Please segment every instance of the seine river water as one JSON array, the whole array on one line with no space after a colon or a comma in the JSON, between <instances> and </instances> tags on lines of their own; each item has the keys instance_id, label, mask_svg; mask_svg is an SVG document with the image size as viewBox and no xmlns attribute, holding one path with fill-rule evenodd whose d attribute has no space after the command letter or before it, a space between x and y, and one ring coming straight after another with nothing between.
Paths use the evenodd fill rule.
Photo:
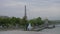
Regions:
<instances>
[{"instance_id":1,"label":"seine river water","mask_svg":"<svg viewBox=\"0 0 60 34\"><path fill-rule=\"evenodd\" d=\"M60 25L59 25L57 26L55 27L57 28L49 29L45 29L41 31L37 32L38 31L21 31L17 30L9 31L0 31L0 34L60 34Z\"/></svg>"}]
</instances>

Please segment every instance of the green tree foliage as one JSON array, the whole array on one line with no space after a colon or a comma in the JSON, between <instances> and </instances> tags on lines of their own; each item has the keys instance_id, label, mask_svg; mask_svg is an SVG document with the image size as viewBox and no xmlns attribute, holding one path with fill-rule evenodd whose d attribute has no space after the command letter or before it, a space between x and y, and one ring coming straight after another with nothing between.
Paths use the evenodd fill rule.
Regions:
<instances>
[{"instance_id":1,"label":"green tree foliage","mask_svg":"<svg viewBox=\"0 0 60 34\"><path fill-rule=\"evenodd\" d=\"M9 25L8 26L9 22L9 18L0 18L0 26L1 26L5 27L4 26L8 27Z\"/></svg>"},{"instance_id":2,"label":"green tree foliage","mask_svg":"<svg viewBox=\"0 0 60 34\"><path fill-rule=\"evenodd\" d=\"M27 17L23 17L22 21L22 25L26 26L24 25L26 25L28 21L27 22Z\"/></svg>"},{"instance_id":3,"label":"green tree foliage","mask_svg":"<svg viewBox=\"0 0 60 34\"><path fill-rule=\"evenodd\" d=\"M14 25L15 27L16 23L16 17L12 17L10 20L11 25Z\"/></svg>"},{"instance_id":4,"label":"green tree foliage","mask_svg":"<svg viewBox=\"0 0 60 34\"><path fill-rule=\"evenodd\" d=\"M43 22L41 18L39 17L31 20L30 19L30 23L34 26L35 25L39 25L43 24Z\"/></svg>"},{"instance_id":5,"label":"green tree foliage","mask_svg":"<svg viewBox=\"0 0 60 34\"><path fill-rule=\"evenodd\" d=\"M20 26L20 20L22 19L14 17L10 18L11 17L7 18L1 18L0 16L0 26L1 26L5 27L3 26L9 27L10 25L15 26L17 25L15 24L19 24Z\"/></svg>"},{"instance_id":6,"label":"green tree foliage","mask_svg":"<svg viewBox=\"0 0 60 34\"><path fill-rule=\"evenodd\" d=\"M29 20L28 21L25 17L21 19L21 18L12 17L6 18L1 18L0 16L0 26L4 26L2 27L6 26L8 28L10 26L16 26L17 23L19 26L24 26L25 28L28 24L29 23L33 24L32 25L32 26L39 25L43 24L43 22L41 18L41 17L36 18Z\"/></svg>"},{"instance_id":7,"label":"green tree foliage","mask_svg":"<svg viewBox=\"0 0 60 34\"><path fill-rule=\"evenodd\" d=\"M40 25L43 23L40 17L39 16L36 20L37 24Z\"/></svg>"}]
</instances>

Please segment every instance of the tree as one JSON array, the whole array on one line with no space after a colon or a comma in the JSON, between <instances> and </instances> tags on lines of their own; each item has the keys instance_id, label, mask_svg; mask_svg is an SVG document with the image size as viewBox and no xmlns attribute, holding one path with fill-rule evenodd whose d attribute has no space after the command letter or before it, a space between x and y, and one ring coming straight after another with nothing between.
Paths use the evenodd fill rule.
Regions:
<instances>
[{"instance_id":1,"label":"tree","mask_svg":"<svg viewBox=\"0 0 60 34\"><path fill-rule=\"evenodd\" d=\"M16 17L12 17L10 20L10 24L14 26L16 25Z\"/></svg>"},{"instance_id":2,"label":"tree","mask_svg":"<svg viewBox=\"0 0 60 34\"><path fill-rule=\"evenodd\" d=\"M36 18L36 21L38 25L41 25L42 23L42 21L40 17Z\"/></svg>"},{"instance_id":3,"label":"tree","mask_svg":"<svg viewBox=\"0 0 60 34\"><path fill-rule=\"evenodd\" d=\"M43 24L43 22L40 17L32 19L29 21L32 25L32 26L39 25Z\"/></svg>"},{"instance_id":4,"label":"tree","mask_svg":"<svg viewBox=\"0 0 60 34\"><path fill-rule=\"evenodd\" d=\"M15 23L19 25L21 25L21 23L22 23L20 18L16 18L16 22Z\"/></svg>"}]
</instances>

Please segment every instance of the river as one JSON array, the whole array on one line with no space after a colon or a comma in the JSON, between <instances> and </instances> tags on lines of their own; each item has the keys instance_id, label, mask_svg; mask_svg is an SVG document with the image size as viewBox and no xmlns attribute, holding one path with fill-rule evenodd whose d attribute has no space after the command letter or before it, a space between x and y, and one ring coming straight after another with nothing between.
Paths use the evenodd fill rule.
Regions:
<instances>
[{"instance_id":1,"label":"river","mask_svg":"<svg viewBox=\"0 0 60 34\"><path fill-rule=\"evenodd\" d=\"M0 34L60 34L60 26L58 25L57 24L56 28L50 29L45 29L41 31L37 32L38 31L20 31L16 30L10 31L0 31Z\"/></svg>"}]
</instances>

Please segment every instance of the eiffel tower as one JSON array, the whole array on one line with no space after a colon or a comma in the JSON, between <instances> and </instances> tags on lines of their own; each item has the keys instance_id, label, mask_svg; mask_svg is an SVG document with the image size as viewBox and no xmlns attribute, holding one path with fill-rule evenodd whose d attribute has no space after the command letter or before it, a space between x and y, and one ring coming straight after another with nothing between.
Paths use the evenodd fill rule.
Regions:
<instances>
[{"instance_id":1,"label":"eiffel tower","mask_svg":"<svg viewBox=\"0 0 60 34\"><path fill-rule=\"evenodd\" d=\"M26 9L26 5L24 6L25 10L24 8L24 14L23 21L25 25L26 28L25 29L27 30L28 23L27 22L27 16Z\"/></svg>"},{"instance_id":2,"label":"eiffel tower","mask_svg":"<svg viewBox=\"0 0 60 34\"><path fill-rule=\"evenodd\" d=\"M24 13L25 20L27 20L27 16L26 9L26 4L25 6L25 15Z\"/></svg>"},{"instance_id":3,"label":"eiffel tower","mask_svg":"<svg viewBox=\"0 0 60 34\"><path fill-rule=\"evenodd\" d=\"M24 15L23 19L26 24L27 17L26 13L27 15L26 10L26 4L24 7Z\"/></svg>"}]
</instances>

